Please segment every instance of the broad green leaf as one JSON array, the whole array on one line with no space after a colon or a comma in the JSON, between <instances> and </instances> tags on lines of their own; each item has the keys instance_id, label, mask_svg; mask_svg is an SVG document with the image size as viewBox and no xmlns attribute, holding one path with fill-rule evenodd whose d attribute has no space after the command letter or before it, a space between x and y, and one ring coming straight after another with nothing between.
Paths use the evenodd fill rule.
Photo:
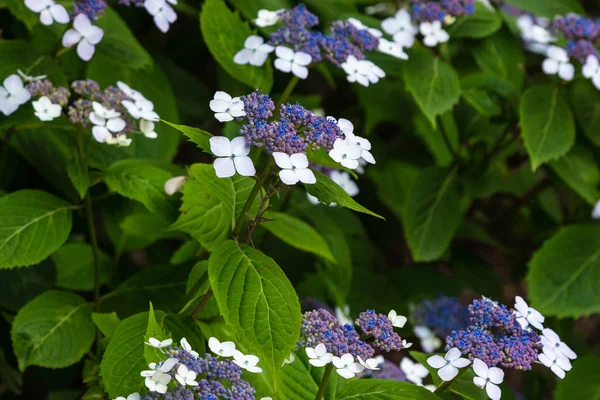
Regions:
<instances>
[{"instance_id":1,"label":"broad green leaf","mask_svg":"<svg viewBox=\"0 0 600 400\"><path fill-rule=\"evenodd\" d=\"M273 70L268 60L261 68L249 65L239 65L233 62L233 58L238 51L244 48L244 43L247 37L253 34L248 24L243 22L237 12L232 12L227 6L224 0L208 0L204 3L200 17L200 26L206 45L219 64L234 78L254 89L261 89L268 94L273 84Z\"/></svg>"},{"instance_id":2,"label":"broad green leaf","mask_svg":"<svg viewBox=\"0 0 600 400\"><path fill-rule=\"evenodd\" d=\"M436 165L443 166L450 166L454 160L454 156L445 140L443 132L447 135L450 145L454 149L458 148L460 139L456 130L445 133L443 124L440 124L433 126L423 113L419 113L414 117L413 122L416 131L423 139L428 149L433 156L435 160Z\"/></svg>"},{"instance_id":3,"label":"broad green leaf","mask_svg":"<svg viewBox=\"0 0 600 400\"><path fill-rule=\"evenodd\" d=\"M111 339L116 329L121 321L115 312L110 313L92 313L92 319L98 328L106 338Z\"/></svg>"},{"instance_id":4,"label":"broad green leaf","mask_svg":"<svg viewBox=\"0 0 600 400\"><path fill-rule=\"evenodd\" d=\"M196 256L200 250L200 246L198 242L194 240L187 240L174 252L169 262L174 265L180 264L189 260Z\"/></svg>"},{"instance_id":5,"label":"broad green leaf","mask_svg":"<svg viewBox=\"0 0 600 400\"><path fill-rule=\"evenodd\" d=\"M460 222L462 214L460 204L460 199L456 183L456 169L451 170L444 168L434 167L425 170L417 177L408 194L404 223L404 227L410 249L415 261L431 261L440 258L448 247Z\"/></svg>"},{"instance_id":6,"label":"broad green leaf","mask_svg":"<svg viewBox=\"0 0 600 400\"><path fill-rule=\"evenodd\" d=\"M500 12L489 10L487 7L480 3L475 3L475 12L474 14L461 17L453 24L449 27L448 32L452 38L463 38L463 37L480 39L488 36L499 30L502 25L502 18Z\"/></svg>"},{"instance_id":7,"label":"broad green leaf","mask_svg":"<svg viewBox=\"0 0 600 400\"><path fill-rule=\"evenodd\" d=\"M27 7L23 1L17 0L3 0L0 4L0 8L7 7L15 17L25 24L30 30L35 26L41 23L39 19L39 14L33 12Z\"/></svg>"},{"instance_id":8,"label":"broad green leaf","mask_svg":"<svg viewBox=\"0 0 600 400\"><path fill-rule=\"evenodd\" d=\"M501 109L495 102L491 96L485 91L480 89L472 88L474 89L464 90L462 94L463 98L476 110L481 114L487 116L495 116L500 115Z\"/></svg>"},{"instance_id":9,"label":"broad green leaf","mask_svg":"<svg viewBox=\"0 0 600 400\"><path fill-rule=\"evenodd\" d=\"M348 400L352 399L357 400L435 400L440 398L424 388L408 382L403 382L388 380L364 379L352 381L343 387L342 391L336 397L337 400Z\"/></svg>"},{"instance_id":10,"label":"broad green leaf","mask_svg":"<svg viewBox=\"0 0 600 400\"><path fill-rule=\"evenodd\" d=\"M582 357L573 362L573 369L566 376L563 380L559 381L555 391L555 400L586 399L596 399L600 398L600 381L596 378L600 372L600 356L591 354Z\"/></svg>"},{"instance_id":11,"label":"broad green leaf","mask_svg":"<svg viewBox=\"0 0 600 400\"><path fill-rule=\"evenodd\" d=\"M2 40L0 43L0 55L3 61L0 65L0 81L3 82L10 74L16 74L17 69L25 70L31 65L33 65L39 55L35 51L30 43L24 40ZM39 20L39 16L35 16L31 11L24 6L24 3L17 0L11 0L11 2L20 2L19 7L24 8L23 13L27 12L27 14ZM5 118L4 113L2 118Z\"/></svg>"},{"instance_id":12,"label":"broad green leaf","mask_svg":"<svg viewBox=\"0 0 600 400\"><path fill-rule=\"evenodd\" d=\"M67 172L70 179L78 193L81 199L83 199L88 191L89 183L88 166L86 161L78 152L74 152L73 157L68 161L67 166Z\"/></svg>"},{"instance_id":13,"label":"broad green leaf","mask_svg":"<svg viewBox=\"0 0 600 400\"><path fill-rule=\"evenodd\" d=\"M0 269L0 307L15 313L28 302L40 294L52 288L55 283L55 272L54 267L51 261L48 259L41 263L26 268Z\"/></svg>"},{"instance_id":14,"label":"broad green leaf","mask_svg":"<svg viewBox=\"0 0 600 400\"><path fill-rule=\"evenodd\" d=\"M596 88L587 80L579 80L570 85L569 97L573 112L578 123L589 140L593 142L596 146L600 146L600 94Z\"/></svg>"},{"instance_id":15,"label":"broad green leaf","mask_svg":"<svg viewBox=\"0 0 600 400\"><path fill-rule=\"evenodd\" d=\"M529 262L528 285L528 291L532 306L547 316L568 317L580 317L600 311L600 275L598 271L600 267L600 225L574 225L563 228L556 234L542 245Z\"/></svg>"},{"instance_id":16,"label":"broad green leaf","mask_svg":"<svg viewBox=\"0 0 600 400\"><path fill-rule=\"evenodd\" d=\"M92 307L82 298L74 294L60 291L47 291L24 306L17 315L13 323L11 334L14 350L21 372L29 365L35 365L50 368L63 368L78 362L89 350L94 340L95 334L95 327L91 317Z\"/></svg>"},{"instance_id":17,"label":"broad green leaf","mask_svg":"<svg viewBox=\"0 0 600 400\"><path fill-rule=\"evenodd\" d=\"M335 259L326 241L318 231L310 225L303 221L288 214L276 212L269 212L266 217L274 220L264 223L262 226L274 235L291 246L314 254L335 263Z\"/></svg>"},{"instance_id":18,"label":"broad green leaf","mask_svg":"<svg viewBox=\"0 0 600 400\"><path fill-rule=\"evenodd\" d=\"M261 360L259 366L266 370L275 381L284 360L295 347L300 331L301 315L299 301L292 285L275 261L254 248L231 241L226 241L215 250L209 260L209 275L213 291L224 319L240 341L254 354L258 355Z\"/></svg>"},{"instance_id":19,"label":"broad green leaf","mask_svg":"<svg viewBox=\"0 0 600 400\"><path fill-rule=\"evenodd\" d=\"M396 160L390 160L380 169L370 169L367 173L377 186L377 194L382 201L393 211L398 220L404 220L404 211L407 203L409 191L421 170L416 166L407 162Z\"/></svg>"},{"instance_id":20,"label":"broad green leaf","mask_svg":"<svg viewBox=\"0 0 600 400\"><path fill-rule=\"evenodd\" d=\"M511 4L527 11L535 15L541 16L549 18L553 18L558 15L566 15L570 13L585 14L585 11L581 5L577 0L544 0L543 2L538 0L507 0L507 3Z\"/></svg>"},{"instance_id":21,"label":"broad green leaf","mask_svg":"<svg viewBox=\"0 0 600 400\"><path fill-rule=\"evenodd\" d=\"M218 178L215 174L213 166L208 164L193 164L189 171L189 178L183 188L183 203L181 207L181 215L171 228L191 234L204 248L211 251L228 238L237 218L241 211L255 183L253 179L247 177L235 176L231 178ZM258 195L250 210L249 214L252 218L257 210L260 199Z\"/></svg>"},{"instance_id":22,"label":"broad green leaf","mask_svg":"<svg viewBox=\"0 0 600 400\"><path fill-rule=\"evenodd\" d=\"M35 190L21 190L0 198L0 268L9 268L33 265L43 260L55 251L66 241L71 230L72 220L71 211L74 207L62 200L48 193Z\"/></svg>"},{"instance_id":23,"label":"broad green leaf","mask_svg":"<svg viewBox=\"0 0 600 400\"><path fill-rule=\"evenodd\" d=\"M309 363L304 351L302 350L295 355L296 360L290 364L283 365L280 377L280 388L277 394L283 400L312 400L315 398L322 380L326 368L320 367L314 367ZM324 394L323 399L328 400L334 400L336 394L337 384L340 379L337 373L332 373L327 389Z\"/></svg>"},{"instance_id":24,"label":"broad green leaf","mask_svg":"<svg viewBox=\"0 0 600 400\"><path fill-rule=\"evenodd\" d=\"M148 317L148 313L144 312L132 316L123 320L117 327L113 334L104 354L100 368L100 374L102 377L105 388L111 398L115 398L119 396L127 396L132 393L141 391L144 380L140 376L141 371L147 369L147 364L144 357L144 337L146 333Z\"/></svg>"},{"instance_id":25,"label":"broad green leaf","mask_svg":"<svg viewBox=\"0 0 600 400\"><path fill-rule=\"evenodd\" d=\"M145 337L145 342L149 342L150 338L154 338L160 341L168 339L167 335L163 330L157 321L152 303L150 301L150 308L148 314L148 320L146 332ZM152 362L157 363L164 359L164 355L161 350L156 348L152 346L146 345L144 348L144 357L147 363L151 363Z\"/></svg>"},{"instance_id":26,"label":"broad green leaf","mask_svg":"<svg viewBox=\"0 0 600 400\"><path fill-rule=\"evenodd\" d=\"M597 188L600 181L600 170L592 152L588 149L584 147L576 145L565 155L557 160L550 163L553 170L560 176L563 181L590 205L594 206L600 197L600 192Z\"/></svg>"},{"instance_id":27,"label":"broad green leaf","mask_svg":"<svg viewBox=\"0 0 600 400\"><path fill-rule=\"evenodd\" d=\"M501 30L479 42L473 48L473 55L477 64L486 75L495 75L506 79L514 84L514 89L518 91L522 87L524 80L524 56L520 40L506 30Z\"/></svg>"},{"instance_id":28,"label":"broad green leaf","mask_svg":"<svg viewBox=\"0 0 600 400\"><path fill-rule=\"evenodd\" d=\"M205 338L200 329L193 319L186 315L174 314L168 314L163 319L163 325L171 334L170 336L173 340L175 345L179 345L181 338L186 338L191 347L202 356L206 353Z\"/></svg>"},{"instance_id":29,"label":"broad green leaf","mask_svg":"<svg viewBox=\"0 0 600 400\"><path fill-rule=\"evenodd\" d=\"M93 250L91 245L84 243L67 243L50 256L56 267L57 279L56 285L59 287L79 291L90 291L94 289L94 263ZM99 283L104 284L108 283L112 272L112 264L110 258L101 250L99 250Z\"/></svg>"},{"instance_id":30,"label":"broad green leaf","mask_svg":"<svg viewBox=\"0 0 600 400\"><path fill-rule=\"evenodd\" d=\"M461 91L458 75L450 64L433 55L431 51L420 47L416 47L410 50L410 58L411 62L405 64L404 69L404 80L406 85L406 89L412 94L419 107L426 116L432 125L436 126L436 117L441 114L451 109L458 102Z\"/></svg>"},{"instance_id":31,"label":"broad green leaf","mask_svg":"<svg viewBox=\"0 0 600 400\"><path fill-rule=\"evenodd\" d=\"M145 164L137 160L122 160L111 165L106 172L104 176L104 180L111 191L116 192L123 196L140 202L145 205L148 210L157 215L165 221L171 221L175 219L177 214L176 208L172 200L164 191L164 183L171 178L171 174L157 167Z\"/></svg>"},{"instance_id":32,"label":"broad green leaf","mask_svg":"<svg viewBox=\"0 0 600 400\"><path fill-rule=\"evenodd\" d=\"M190 127L184 125L180 125L176 124L163 120L161 121L176 129L185 135L189 140L197 145L201 149L205 152L212 155L212 153L210 150L210 144L209 140L213 135L208 132L198 128Z\"/></svg>"},{"instance_id":33,"label":"broad green leaf","mask_svg":"<svg viewBox=\"0 0 600 400\"><path fill-rule=\"evenodd\" d=\"M314 171L317 181L315 184L307 185L305 187L310 194L316 197L322 202L327 204L336 203L341 206L379 218L384 219L381 216L367 209L352 199L346 192L346 191L324 174L318 171Z\"/></svg>"},{"instance_id":34,"label":"broad green leaf","mask_svg":"<svg viewBox=\"0 0 600 400\"><path fill-rule=\"evenodd\" d=\"M568 104L561 95L558 88L550 86L535 86L528 89L523 96L520 106L520 121L524 142L530 157L531 164L534 171L542 164L557 159L567 153L573 145L575 140L575 126L572 113Z\"/></svg>"}]
</instances>

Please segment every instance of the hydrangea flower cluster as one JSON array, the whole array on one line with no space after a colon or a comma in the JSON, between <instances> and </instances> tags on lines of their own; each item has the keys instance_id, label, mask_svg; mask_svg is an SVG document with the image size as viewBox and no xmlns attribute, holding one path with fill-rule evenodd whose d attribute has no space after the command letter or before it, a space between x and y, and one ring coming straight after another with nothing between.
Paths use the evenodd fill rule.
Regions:
<instances>
[{"instance_id":1,"label":"hydrangea flower cluster","mask_svg":"<svg viewBox=\"0 0 600 400\"><path fill-rule=\"evenodd\" d=\"M438 1L422 0L410 0L411 4L411 11L415 20L422 22L431 22L436 21L449 23L459 16L464 15L469 15L475 13L475 0L442 0Z\"/></svg>"},{"instance_id":2,"label":"hydrangea flower cluster","mask_svg":"<svg viewBox=\"0 0 600 400\"><path fill-rule=\"evenodd\" d=\"M440 296L432 300L425 300L413 307L412 312L412 320L414 325L427 327L440 337L446 337L453 331L458 330L469 325L469 317L468 308L460 304L459 298L453 297Z\"/></svg>"}]
</instances>

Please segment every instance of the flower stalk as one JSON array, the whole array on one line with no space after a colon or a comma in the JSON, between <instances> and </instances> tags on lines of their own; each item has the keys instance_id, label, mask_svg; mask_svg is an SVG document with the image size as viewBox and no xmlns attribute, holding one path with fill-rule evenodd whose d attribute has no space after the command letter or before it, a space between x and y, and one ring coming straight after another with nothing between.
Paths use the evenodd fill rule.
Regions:
<instances>
[{"instance_id":1,"label":"flower stalk","mask_svg":"<svg viewBox=\"0 0 600 400\"><path fill-rule=\"evenodd\" d=\"M323 397L329 383L330 378L333 370L333 364L329 363L331 364L328 364L325 370L321 384L315 398L315 400L321 400Z\"/></svg>"}]
</instances>

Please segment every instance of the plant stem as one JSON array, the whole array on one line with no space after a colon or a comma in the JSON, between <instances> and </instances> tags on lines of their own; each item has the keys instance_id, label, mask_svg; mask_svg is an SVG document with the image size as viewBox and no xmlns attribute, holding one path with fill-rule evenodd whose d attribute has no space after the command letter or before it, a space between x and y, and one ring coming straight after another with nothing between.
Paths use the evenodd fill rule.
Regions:
<instances>
[{"instance_id":1,"label":"plant stem","mask_svg":"<svg viewBox=\"0 0 600 400\"><path fill-rule=\"evenodd\" d=\"M441 393L445 391L450 385L464 373L468 370L470 369L468 368L464 368L461 370L459 370L459 372L455 378L449 381L445 381L437 387L433 393Z\"/></svg>"},{"instance_id":2,"label":"plant stem","mask_svg":"<svg viewBox=\"0 0 600 400\"><path fill-rule=\"evenodd\" d=\"M279 97L275 106L275 113L277 113L277 111L280 105L287 101L292 92L299 81L299 77L293 76L288 83L286 87Z\"/></svg>"},{"instance_id":3,"label":"plant stem","mask_svg":"<svg viewBox=\"0 0 600 400\"><path fill-rule=\"evenodd\" d=\"M333 370L333 364L329 363L331 364L328 364L324 373L322 381L318 391L316 395L315 400L321 400L323 397L328 385L331 374Z\"/></svg>"},{"instance_id":4,"label":"plant stem","mask_svg":"<svg viewBox=\"0 0 600 400\"><path fill-rule=\"evenodd\" d=\"M211 288L209 288L205 295L203 297L198 305L190 315L192 319L195 319L197 315L203 308L208 301L212 296L213 292Z\"/></svg>"}]
</instances>

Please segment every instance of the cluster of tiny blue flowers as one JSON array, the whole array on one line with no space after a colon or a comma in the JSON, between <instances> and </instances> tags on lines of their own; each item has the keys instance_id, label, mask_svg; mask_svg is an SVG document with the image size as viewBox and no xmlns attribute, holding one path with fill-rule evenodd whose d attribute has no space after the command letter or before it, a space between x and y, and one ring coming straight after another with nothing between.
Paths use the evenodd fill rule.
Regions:
<instances>
[{"instance_id":1,"label":"cluster of tiny blue flowers","mask_svg":"<svg viewBox=\"0 0 600 400\"><path fill-rule=\"evenodd\" d=\"M437 336L444 337L448 336L452 331L459 330L469 325L469 315L468 308L460 303L459 299L455 297L440 296L432 300L425 300L415 306L412 312L412 321L414 325L421 326L425 326L432 330Z\"/></svg>"},{"instance_id":2,"label":"cluster of tiny blue flowers","mask_svg":"<svg viewBox=\"0 0 600 400\"><path fill-rule=\"evenodd\" d=\"M73 4L73 9L72 18L80 14L84 14L92 21L97 20L99 16L104 14L107 4L105 0L76 0Z\"/></svg>"},{"instance_id":3,"label":"cluster of tiny blue flowers","mask_svg":"<svg viewBox=\"0 0 600 400\"><path fill-rule=\"evenodd\" d=\"M539 335L532 331L524 330L516 319L515 312L504 305L499 305L488 299L476 300L469 306L470 326L451 333L446 339L446 350L456 347L471 360L478 358L491 367L497 366L522 370L530 370L533 362L538 359L538 352L541 348Z\"/></svg>"},{"instance_id":4,"label":"cluster of tiny blue flowers","mask_svg":"<svg viewBox=\"0 0 600 400\"><path fill-rule=\"evenodd\" d=\"M383 314L379 314L372 310L367 310L367 311L360 313L356 323L362 332L362 337L367 337L373 339L372 345L380 350L388 352L393 350L398 351L402 349L402 338L395 332L392 324L388 317Z\"/></svg>"},{"instance_id":5,"label":"cluster of tiny blue flowers","mask_svg":"<svg viewBox=\"0 0 600 400\"><path fill-rule=\"evenodd\" d=\"M410 0L412 5L411 10L414 19L422 22L429 21L444 21L447 16L457 17L463 15L469 15L475 13L475 0L442 0L438 1L416 0Z\"/></svg>"},{"instance_id":6,"label":"cluster of tiny blue flowers","mask_svg":"<svg viewBox=\"0 0 600 400\"><path fill-rule=\"evenodd\" d=\"M68 99L70 95L70 91L64 87L54 87L52 83L46 79L41 80L35 80L27 84L26 89L31 93L32 97L38 97L47 96L51 100L53 104L58 104L62 106L66 105L68 103Z\"/></svg>"},{"instance_id":7,"label":"cluster of tiny blue flowers","mask_svg":"<svg viewBox=\"0 0 600 400\"><path fill-rule=\"evenodd\" d=\"M248 144L264 148L271 152L283 152L289 154L305 152L308 147L314 150L322 147L329 151L337 138L342 136L340 129L334 121L316 115L299 104L282 104L278 111L278 120L270 121L275 109L275 104L268 95L256 92L239 98L244 104L245 117L238 119L248 121L240 128L240 133L244 135Z\"/></svg>"},{"instance_id":8,"label":"cluster of tiny blue flowers","mask_svg":"<svg viewBox=\"0 0 600 400\"><path fill-rule=\"evenodd\" d=\"M594 20L575 14L570 14L565 17L562 16L556 17L552 25L552 29L555 33L560 34L565 37L568 41L566 48L570 56L575 58L581 62L584 63L589 55L599 56L598 51L594 45L600 43L600 20Z\"/></svg>"}]
</instances>

